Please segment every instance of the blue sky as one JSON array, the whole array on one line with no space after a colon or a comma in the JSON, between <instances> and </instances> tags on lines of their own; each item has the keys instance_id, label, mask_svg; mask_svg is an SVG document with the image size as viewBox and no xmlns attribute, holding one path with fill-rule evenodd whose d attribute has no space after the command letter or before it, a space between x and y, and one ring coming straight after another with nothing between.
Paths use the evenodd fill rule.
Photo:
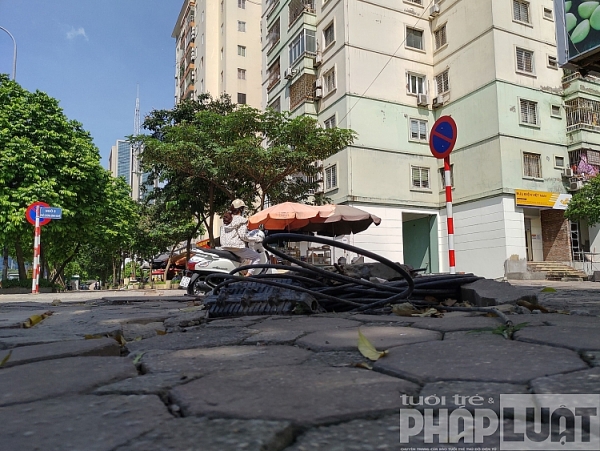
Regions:
<instances>
[{"instance_id":1,"label":"blue sky","mask_svg":"<svg viewBox=\"0 0 600 451\"><path fill-rule=\"evenodd\" d=\"M0 25L8 30L16 40L18 53L17 60L16 81L29 91L42 90L58 100L67 117L79 121L91 134L102 156L102 165L107 168L110 149L115 141L133 133L136 87L139 82L141 119L153 109L171 108L174 104L175 40L170 37L184 0L0 0ZM12 74L13 56L13 43L8 34L0 29L0 73Z\"/></svg>"}]
</instances>

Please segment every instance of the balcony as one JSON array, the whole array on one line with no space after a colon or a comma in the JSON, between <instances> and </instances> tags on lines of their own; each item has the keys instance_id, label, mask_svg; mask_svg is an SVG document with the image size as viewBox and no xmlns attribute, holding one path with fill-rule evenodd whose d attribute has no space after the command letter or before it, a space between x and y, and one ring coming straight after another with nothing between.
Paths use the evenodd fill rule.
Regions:
<instances>
[{"instance_id":1,"label":"balcony","mask_svg":"<svg viewBox=\"0 0 600 451\"><path fill-rule=\"evenodd\" d=\"M302 14L306 12L310 13L315 14L315 0L292 0L289 4L289 27L291 27Z\"/></svg>"}]
</instances>

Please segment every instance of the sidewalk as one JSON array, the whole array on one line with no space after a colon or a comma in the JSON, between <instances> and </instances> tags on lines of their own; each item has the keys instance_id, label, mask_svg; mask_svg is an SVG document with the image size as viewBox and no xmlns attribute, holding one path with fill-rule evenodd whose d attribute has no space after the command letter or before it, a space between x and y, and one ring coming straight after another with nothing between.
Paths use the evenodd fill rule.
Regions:
<instances>
[{"instance_id":1,"label":"sidewalk","mask_svg":"<svg viewBox=\"0 0 600 451\"><path fill-rule=\"evenodd\" d=\"M485 411L500 418L500 395L515 394L527 405L544 401L543 394L562 394L567 407L573 404L568 395L581 394L595 403L600 395L600 316L600 289L600 284L564 282L520 281L514 285L556 288L556 292L539 293L540 304L578 311L584 315L549 313L511 315L514 324L528 323L509 340L489 331L503 324L496 318L456 311L437 318L335 314L207 319L202 307L182 297L184 290L103 292L99 291L29 295L9 295L0 299L0 360L13 351L0 371L0 395L1 449L12 450L159 451L166 450L226 451L231 450L336 450L499 449L500 435L520 439L519 428L525 431L525 420L505 419L483 433L483 442L438 445L427 442L423 433L403 422L403 431L412 430L410 443L400 444L400 421L421 416L423 410L433 405L441 417L445 410L465 416ZM379 350L390 351L374 363L357 351L358 330ZM600 438L593 427L590 442L568 443L560 449L592 449ZM50 311L54 313L30 329L18 328L28 317ZM470 433L481 431L475 423Z\"/></svg>"}]
</instances>

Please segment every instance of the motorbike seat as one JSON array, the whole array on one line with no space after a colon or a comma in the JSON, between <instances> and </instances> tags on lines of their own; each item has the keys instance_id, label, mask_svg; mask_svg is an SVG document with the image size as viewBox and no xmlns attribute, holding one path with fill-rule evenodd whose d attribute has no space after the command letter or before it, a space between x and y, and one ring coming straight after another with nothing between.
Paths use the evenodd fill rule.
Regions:
<instances>
[{"instance_id":1,"label":"motorbike seat","mask_svg":"<svg viewBox=\"0 0 600 451\"><path fill-rule=\"evenodd\" d=\"M243 260L235 254L233 252L221 249L203 249L201 250L205 252L214 254L222 258L225 258L239 263Z\"/></svg>"}]
</instances>

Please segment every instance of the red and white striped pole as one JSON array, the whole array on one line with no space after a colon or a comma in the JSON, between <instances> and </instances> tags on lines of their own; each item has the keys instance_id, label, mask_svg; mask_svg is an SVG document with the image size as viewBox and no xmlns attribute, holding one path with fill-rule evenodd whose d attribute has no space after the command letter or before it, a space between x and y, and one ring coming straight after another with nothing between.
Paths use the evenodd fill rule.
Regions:
<instances>
[{"instance_id":1,"label":"red and white striped pole","mask_svg":"<svg viewBox=\"0 0 600 451\"><path fill-rule=\"evenodd\" d=\"M33 271L32 290L32 294L39 294L39 285L40 263L40 238L41 234L40 217L40 208L39 204L36 208L35 233L34 238L34 254Z\"/></svg>"},{"instance_id":2,"label":"red and white striped pole","mask_svg":"<svg viewBox=\"0 0 600 451\"><path fill-rule=\"evenodd\" d=\"M444 159L444 172L445 182L446 202L447 218L448 240L449 264L450 274L455 274L456 272L455 265L454 232L454 227L452 205L452 189L451 176L450 157L446 156Z\"/></svg>"}]
</instances>

